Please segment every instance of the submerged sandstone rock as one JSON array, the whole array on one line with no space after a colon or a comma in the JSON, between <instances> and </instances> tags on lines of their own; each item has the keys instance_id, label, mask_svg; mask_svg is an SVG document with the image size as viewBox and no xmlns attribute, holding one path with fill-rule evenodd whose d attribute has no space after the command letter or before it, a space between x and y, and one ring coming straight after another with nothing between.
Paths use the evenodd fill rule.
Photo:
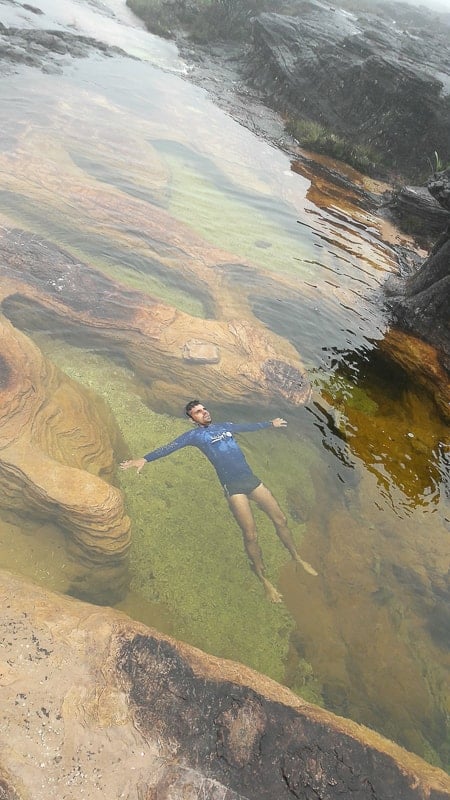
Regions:
<instances>
[{"instance_id":1,"label":"submerged sandstone rock","mask_svg":"<svg viewBox=\"0 0 450 800\"><path fill-rule=\"evenodd\" d=\"M96 348L108 341L112 352L125 359L151 389L152 397L169 408L179 409L180 397L201 395L222 401L251 400L257 397L259 406L281 401L298 407L309 399L311 389L305 370L293 346L261 325L246 319L203 319L189 315L142 292L129 289L76 259L67 252L46 241L22 231L4 229L0 236L1 274L3 279L0 302L4 314L19 328L25 330L47 330L64 339L76 335L77 343ZM192 342L201 342L203 352L209 352L209 358L186 357L192 350ZM211 270L210 283L218 283L216 274Z\"/></svg>"},{"instance_id":2,"label":"submerged sandstone rock","mask_svg":"<svg viewBox=\"0 0 450 800\"><path fill-rule=\"evenodd\" d=\"M0 485L2 495L2 507L19 515L33 514L34 519L55 522L67 536L68 549L86 568L86 572L95 571L92 595L100 599L102 592L111 593L112 580L118 592L126 579L127 556L130 543L130 522L125 513L122 493L109 483L114 468L115 452L120 446L117 430L104 404L69 378L43 357L40 351L28 338L0 316ZM84 593L90 594L87 585Z\"/></svg>"}]
</instances>

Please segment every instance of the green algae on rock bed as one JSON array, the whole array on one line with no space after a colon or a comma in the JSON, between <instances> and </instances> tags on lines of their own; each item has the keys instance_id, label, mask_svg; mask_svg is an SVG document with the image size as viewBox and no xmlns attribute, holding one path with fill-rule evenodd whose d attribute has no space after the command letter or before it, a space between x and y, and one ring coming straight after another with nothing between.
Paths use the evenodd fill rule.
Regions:
<instances>
[{"instance_id":1,"label":"green algae on rock bed","mask_svg":"<svg viewBox=\"0 0 450 800\"><path fill-rule=\"evenodd\" d=\"M194 449L187 449L147 467L139 477L134 472L118 474L127 499L127 509L132 521L131 588L136 601L135 609L127 605L128 613L139 618L139 596L150 603L159 602L171 612L171 634L219 656L240 661L282 682L293 621L284 607L269 604L247 561L240 532L231 516L213 469L203 456ZM41 335L36 338L45 352L68 374L108 400L131 454L136 457L168 441L187 429L183 420L152 412L142 401L132 373L111 363L98 354L86 352ZM285 436L279 438L272 431L257 433L258 442L247 436L242 446L252 448L250 459L256 472L266 479L282 502L286 491L283 474L278 475L272 464L286 465L285 448L290 444ZM261 543L269 577L276 583L280 567L290 559L265 517L257 512ZM302 526L294 525L294 536L301 538ZM266 462L270 453L270 469Z\"/></svg>"},{"instance_id":2,"label":"green algae on rock bed","mask_svg":"<svg viewBox=\"0 0 450 800\"><path fill-rule=\"evenodd\" d=\"M171 168L171 192L168 207L173 216L189 226L205 240L234 254L237 259L249 260L261 269L278 274L294 276L311 276L309 260L315 257L314 245L298 237L298 227L291 208L286 205L285 214L281 213L279 204L271 206L271 197L255 193L249 199L237 187L221 185L230 181L215 166L213 162L197 155L195 151L182 148L173 142L163 142L158 145ZM264 231L263 247L257 232ZM224 187L230 190L224 193Z\"/></svg>"}]
</instances>

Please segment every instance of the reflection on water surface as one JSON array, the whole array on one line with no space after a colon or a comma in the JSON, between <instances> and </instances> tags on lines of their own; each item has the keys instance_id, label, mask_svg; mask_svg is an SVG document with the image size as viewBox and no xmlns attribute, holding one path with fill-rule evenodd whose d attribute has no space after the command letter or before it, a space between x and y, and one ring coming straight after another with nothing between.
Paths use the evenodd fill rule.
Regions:
<instances>
[{"instance_id":1,"label":"reflection on water surface","mask_svg":"<svg viewBox=\"0 0 450 800\"><path fill-rule=\"evenodd\" d=\"M241 420L286 415L289 432L241 436L240 440L254 468L281 501L303 556L320 570L317 580L295 570L263 516L256 515L268 574L281 589L286 602L280 608L269 605L247 564L240 537L209 465L196 451L185 451L152 465L139 480L132 474L119 475L133 523L130 593L120 605L130 614L220 656L240 660L284 682L308 698L375 727L438 764L448 763L446 682L449 663L448 525L449 516L447 431L429 401L402 375L388 370L376 347L387 326L380 299L380 285L395 263L391 251L378 234L378 222L333 192L333 207L317 200L317 187L280 153L212 106L206 94L177 77L180 66L173 55L172 72L121 57L74 62L60 77L22 70L0 83L4 135L0 163L0 205L3 225L37 233L113 279L195 317L243 318L292 342L309 369L315 392L306 409L259 407L257 402L214 403L214 417ZM188 398L179 398L180 415L171 415L125 363L114 358L114 348L52 335L47 318L43 332L35 311L31 335L45 354L69 375L108 400L130 453L136 457L187 430L180 410ZM4 512L0 524L0 549L3 565L56 589L67 592L79 567L67 556L60 530L52 524L15 518ZM141 49L143 31L125 30Z\"/></svg>"}]
</instances>

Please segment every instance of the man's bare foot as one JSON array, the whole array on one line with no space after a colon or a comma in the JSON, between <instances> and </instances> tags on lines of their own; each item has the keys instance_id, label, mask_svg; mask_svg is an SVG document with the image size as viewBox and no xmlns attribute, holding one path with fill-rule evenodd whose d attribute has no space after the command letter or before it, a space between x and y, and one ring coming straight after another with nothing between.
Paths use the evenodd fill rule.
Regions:
<instances>
[{"instance_id":1,"label":"man's bare foot","mask_svg":"<svg viewBox=\"0 0 450 800\"><path fill-rule=\"evenodd\" d=\"M278 591L267 579L263 578L262 581L266 595L269 600L274 603L281 603L283 598L281 594Z\"/></svg>"},{"instance_id":2,"label":"man's bare foot","mask_svg":"<svg viewBox=\"0 0 450 800\"><path fill-rule=\"evenodd\" d=\"M316 570L307 562L301 559L301 558L297 553L295 557L294 556L294 561L302 566L305 571L309 574L313 576L318 576L318 574Z\"/></svg>"}]
</instances>

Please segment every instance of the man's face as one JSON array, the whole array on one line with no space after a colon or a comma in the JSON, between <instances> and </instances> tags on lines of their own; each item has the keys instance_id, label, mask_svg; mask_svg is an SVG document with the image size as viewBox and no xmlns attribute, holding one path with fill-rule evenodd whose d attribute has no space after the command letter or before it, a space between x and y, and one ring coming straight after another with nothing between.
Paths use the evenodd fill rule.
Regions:
<instances>
[{"instance_id":1,"label":"man's face","mask_svg":"<svg viewBox=\"0 0 450 800\"><path fill-rule=\"evenodd\" d=\"M199 425L206 426L211 423L211 416L209 412L202 404L198 404L190 410L189 415L194 422Z\"/></svg>"}]
</instances>

